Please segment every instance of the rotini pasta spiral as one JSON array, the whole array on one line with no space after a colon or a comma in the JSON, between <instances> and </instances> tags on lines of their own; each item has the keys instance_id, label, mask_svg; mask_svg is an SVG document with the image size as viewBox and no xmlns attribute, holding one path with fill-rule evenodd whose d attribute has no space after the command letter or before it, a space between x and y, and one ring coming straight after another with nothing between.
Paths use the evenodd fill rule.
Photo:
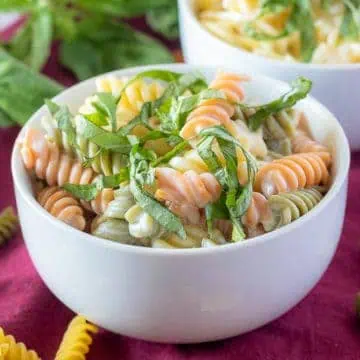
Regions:
<instances>
[{"instance_id":1,"label":"rotini pasta spiral","mask_svg":"<svg viewBox=\"0 0 360 360\"><path fill-rule=\"evenodd\" d=\"M292 192L283 193L276 195L272 195L268 200L268 204L272 215L268 220L264 222L264 227L266 231L270 231L288 224L308 212L320 202L323 196L319 188L313 187L314 188L304 189Z\"/></svg>"},{"instance_id":2,"label":"rotini pasta spiral","mask_svg":"<svg viewBox=\"0 0 360 360\"><path fill-rule=\"evenodd\" d=\"M104 213L104 217L107 218L124 219L127 211L134 205L135 205L135 201L131 192L129 185L125 185L114 191L114 199L108 205Z\"/></svg>"},{"instance_id":3,"label":"rotini pasta spiral","mask_svg":"<svg viewBox=\"0 0 360 360\"><path fill-rule=\"evenodd\" d=\"M117 108L117 116L118 128L126 124L136 116L139 114L142 106L145 102L153 101L159 98L163 94L164 88L159 82L147 82L144 80L140 79L129 85L122 96ZM98 78L96 81L98 91L108 92L112 92L114 96L118 96L128 80L127 78L119 78L110 75L110 76Z\"/></svg>"},{"instance_id":4,"label":"rotini pasta spiral","mask_svg":"<svg viewBox=\"0 0 360 360\"><path fill-rule=\"evenodd\" d=\"M74 124L76 131L76 148L70 144L67 134L58 129L56 122L51 117L44 117L42 120L42 125L46 133L46 136L48 140L55 143L70 156L75 157L81 160L85 158L91 159L90 165L94 171L106 175L110 175L118 173L121 169L127 165L127 158L122 154L106 150L100 151L100 148L94 143L88 140L82 136L78 125L79 118L77 115L74 120Z\"/></svg>"},{"instance_id":5,"label":"rotini pasta spiral","mask_svg":"<svg viewBox=\"0 0 360 360\"><path fill-rule=\"evenodd\" d=\"M268 205L268 200L260 193L254 191L250 205L242 218L242 222L246 229L249 236L251 236L255 234L259 234L263 232L263 223L269 221L271 214Z\"/></svg>"},{"instance_id":6,"label":"rotini pasta spiral","mask_svg":"<svg viewBox=\"0 0 360 360\"><path fill-rule=\"evenodd\" d=\"M329 179L329 173L327 168L331 161L331 157L329 153L325 152L321 152L304 153L287 156L281 159L273 161L264 165L256 175L254 187L255 191L262 192L266 197L283 192L296 190L321 184L326 185Z\"/></svg>"},{"instance_id":7,"label":"rotini pasta spiral","mask_svg":"<svg viewBox=\"0 0 360 360\"><path fill-rule=\"evenodd\" d=\"M84 215L83 210L78 201L66 191L58 187L52 186L54 187L48 187L44 189L38 194L37 199L41 206L50 213L50 214L69 225L82 231L84 230L86 225L86 221Z\"/></svg>"},{"instance_id":8,"label":"rotini pasta spiral","mask_svg":"<svg viewBox=\"0 0 360 360\"><path fill-rule=\"evenodd\" d=\"M28 350L24 344L20 342L18 343L12 335L6 335L0 326L0 359L5 360L41 360L37 353L33 350Z\"/></svg>"},{"instance_id":9,"label":"rotini pasta spiral","mask_svg":"<svg viewBox=\"0 0 360 360\"><path fill-rule=\"evenodd\" d=\"M242 137L240 132L236 127L231 119L235 112L235 106L231 103L240 103L244 97L244 92L240 82L248 81L248 77L229 73L219 73L215 79L210 85L210 88L222 91L226 95L226 100L218 99L205 100L194 110L189 115L185 124L180 133L181 136L186 139L192 139L196 137L200 131L208 127L219 125L223 125L228 131L242 143L247 143L246 138Z\"/></svg>"},{"instance_id":10,"label":"rotini pasta spiral","mask_svg":"<svg viewBox=\"0 0 360 360\"><path fill-rule=\"evenodd\" d=\"M74 159L67 154L61 152L58 145L47 141L44 136L40 131L33 129L28 129L21 147L21 155L26 168L29 170L34 170L38 179L44 179L49 186L59 185L60 186L67 182L75 184L89 184L93 182L98 175L90 168L83 168L80 162ZM104 212L108 204L113 198L113 190L109 189L103 189L95 199L90 202L90 207L95 213L100 214Z\"/></svg>"},{"instance_id":11,"label":"rotini pasta spiral","mask_svg":"<svg viewBox=\"0 0 360 360\"><path fill-rule=\"evenodd\" d=\"M93 341L92 336L98 332L98 328L94 325L87 322L87 321L84 317L77 315L70 323L64 335L59 348L56 354L55 360L85 360L87 354Z\"/></svg>"},{"instance_id":12,"label":"rotini pasta spiral","mask_svg":"<svg viewBox=\"0 0 360 360\"><path fill-rule=\"evenodd\" d=\"M125 220L113 218L109 218L102 216L98 216L92 221L91 228L91 233L96 236L105 239L114 241L125 244L138 245L140 243L137 239L130 235L129 230L129 224Z\"/></svg>"},{"instance_id":13,"label":"rotini pasta spiral","mask_svg":"<svg viewBox=\"0 0 360 360\"><path fill-rule=\"evenodd\" d=\"M292 144L293 152L296 153L321 152L329 152L328 148L327 147L312 139L304 132L300 130L299 129L296 134L292 139Z\"/></svg>"},{"instance_id":14,"label":"rotini pasta spiral","mask_svg":"<svg viewBox=\"0 0 360 360\"><path fill-rule=\"evenodd\" d=\"M124 216L129 225L129 232L133 237L138 238L148 238L150 237L155 238L160 236L163 231L162 230L158 222L157 222L137 204L135 204L128 210Z\"/></svg>"},{"instance_id":15,"label":"rotini pasta spiral","mask_svg":"<svg viewBox=\"0 0 360 360\"><path fill-rule=\"evenodd\" d=\"M0 214L0 246L4 244L7 240L9 240L16 230L18 223L18 219L14 212L13 208L11 207L6 207Z\"/></svg>"},{"instance_id":16,"label":"rotini pasta spiral","mask_svg":"<svg viewBox=\"0 0 360 360\"><path fill-rule=\"evenodd\" d=\"M218 245L227 243L226 242L225 238L219 229L214 229L212 240L208 239L208 233L198 225L185 225L184 227L187 235L186 239L182 239L175 234L168 234L163 237L154 239L152 242L152 247L157 248L195 248L202 247L203 241L206 240L204 244L205 246L207 241L211 241L211 243Z\"/></svg>"},{"instance_id":17,"label":"rotini pasta spiral","mask_svg":"<svg viewBox=\"0 0 360 360\"><path fill-rule=\"evenodd\" d=\"M172 158L169 162L169 165L176 170L183 172L190 170L192 170L200 174L204 172L208 172L208 168L207 166L201 158L198 153L197 150L193 149L186 152L181 156L176 156Z\"/></svg>"},{"instance_id":18,"label":"rotini pasta spiral","mask_svg":"<svg viewBox=\"0 0 360 360\"><path fill-rule=\"evenodd\" d=\"M213 174L207 173L197 174L194 170L187 171L183 174L173 169L172 168L156 168L157 188L155 196L159 201L164 201L171 211L194 224L199 223L200 217L199 208L203 208L208 204L214 202L219 198L221 191L221 187Z\"/></svg>"}]
</instances>

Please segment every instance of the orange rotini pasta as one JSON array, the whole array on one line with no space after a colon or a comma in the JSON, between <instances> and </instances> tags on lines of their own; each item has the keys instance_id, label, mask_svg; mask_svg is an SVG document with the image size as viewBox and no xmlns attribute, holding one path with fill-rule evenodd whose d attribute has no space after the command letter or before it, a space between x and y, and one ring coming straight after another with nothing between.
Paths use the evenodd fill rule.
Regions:
<instances>
[{"instance_id":1,"label":"orange rotini pasta","mask_svg":"<svg viewBox=\"0 0 360 360\"><path fill-rule=\"evenodd\" d=\"M59 146L46 140L44 136L40 131L33 129L29 129L26 133L21 150L22 159L27 169L34 170L38 179L42 179L46 181L48 185L52 186L57 185L61 186L68 182L74 184L90 184L96 179L97 175L91 168L83 168L82 164L67 154L60 151ZM113 191L109 189L105 189L90 203L90 207L95 213L100 214L104 212L108 204L113 198Z\"/></svg>"},{"instance_id":2,"label":"orange rotini pasta","mask_svg":"<svg viewBox=\"0 0 360 360\"><path fill-rule=\"evenodd\" d=\"M321 184L326 185L329 180L329 174L328 167L331 161L331 157L329 153L325 152L303 153L284 157L284 158L270 162L261 167L256 176L254 188L257 191L261 192L267 197L279 193L313 186Z\"/></svg>"},{"instance_id":3,"label":"orange rotini pasta","mask_svg":"<svg viewBox=\"0 0 360 360\"><path fill-rule=\"evenodd\" d=\"M86 221L84 215L84 211L80 205L79 201L72 196L66 191L58 187L52 186L54 187L48 187L44 189L38 194L37 199L41 206L51 214L55 217L71 226L76 228L80 230L84 230L86 225Z\"/></svg>"},{"instance_id":4,"label":"orange rotini pasta","mask_svg":"<svg viewBox=\"0 0 360 360\"><path fill-rule=\"evenodd\" d=\"M270 216L270 213L268 205L267 200L264 195L258 192L254 192L252 198L250 205L242 218L242 221L249 235L257 234L257 235L263 232L263 223L269 220Z\"/></svg>"},{"instance_id":5,"label":"orange rotini pasta","mask_svg":"<svg viewBox=\"0 0 360 360\"><path fill-rule=\"evenodd\" d=\"M322 144L312 139L303 131L299 130L296 134L292 139L292 148L294 153L315 152L329 152L328 148Z\"/></svg>"},{"instance_id":6,"label":"orange rotini pasta","mask_svg":"<svg viewBox=\"0 0 360 360\"><path fill-rule=\"evenodd\" d=\"M171 168L156 168L157 188L155 196L158 200L166 202L168 207L177 214L192 223L198 223L200 219L199 216L199 209L204 207L208 204L214 202L219 198L221 191L221 186L213 175L209 173L198 174L192 170L184 172L183 174Z\"/></svg>"}]
</instances>

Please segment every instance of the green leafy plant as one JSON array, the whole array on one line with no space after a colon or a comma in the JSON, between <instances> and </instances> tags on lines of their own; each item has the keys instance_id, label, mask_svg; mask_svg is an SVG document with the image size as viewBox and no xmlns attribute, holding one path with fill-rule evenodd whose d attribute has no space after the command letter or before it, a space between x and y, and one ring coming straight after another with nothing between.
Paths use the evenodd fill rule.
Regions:
<instances>
[{"instance_id":1,"label":"green leafy plant","mask_svg":"<svg viewBox=\"0 0 360 360\"><path fill-rule=\"evenodd\" d=\"M176 0L131 0L104 0L100 1L86 0L5 0L0 3L0 11L19 11L26 15L25 23L11 40L3 45L12 56L27 64L35 71L41 70L49 57L52 40L56 39L61 41L60 50L60 62L72 71L81 80L115 69L141 65L173 62L172 55L159 41L143 33L135 30L121 19L141 15L147 15L149 25L166 37L173 38L177 36L177 29Z\"/></svg>"},{"instance_id":2,"label":"green leafy plant","mask_svg":"<svg viewBox=\"0 0 360 360\"><path fill-rule=\"evenodd\" d=\"M22 63L13 58L5 51L0 48L0 127L7 127L17 124L23 126L33 113L43 105L45 98L53 97L63 90L62 86L46 77L37 73Z\"/></svg>"}]
</instances>

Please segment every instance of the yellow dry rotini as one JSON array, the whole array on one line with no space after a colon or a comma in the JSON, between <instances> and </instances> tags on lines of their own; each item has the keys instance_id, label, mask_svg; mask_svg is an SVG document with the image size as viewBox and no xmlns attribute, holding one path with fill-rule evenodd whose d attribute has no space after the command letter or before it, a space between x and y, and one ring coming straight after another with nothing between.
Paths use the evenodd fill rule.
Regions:
<instances>
[{"instance_id":1,"label":"yellow dry rotini","mask_svg":"<svg viewBox=\"0 0 360 360\"><path fill-rule=\"evenodd\" d=\"M93 335L98 332L98 327L88 322L83 316L77 315L70 323L64 335L58 350L55 357L55 360L85 360L87 354L90 350L90 347L93 341Z\"/></svg>"},{"instance_id":2,"label":"yellow dry rotini","mask_svg":"<svg viewBox=\"0 0 360 360\"><path fill-rule=\"evenodd\" d=\"M17 342L15 338L11 335L6 335L3 329L0 326L0 359L3 360L41 360L38 354L33 350L28 350L26 346L22 342Z\"/></svg>"}]
</instances>

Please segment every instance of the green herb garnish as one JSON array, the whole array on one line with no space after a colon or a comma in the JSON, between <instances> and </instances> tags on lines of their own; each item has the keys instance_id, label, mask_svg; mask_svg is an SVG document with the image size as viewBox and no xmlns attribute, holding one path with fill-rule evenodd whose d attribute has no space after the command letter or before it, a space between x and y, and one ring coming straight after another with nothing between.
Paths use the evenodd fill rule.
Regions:
<instances>
[{"instance_id":1,"label":"green herb garnish","mask_svg":"<svg viewBox=\"0 0 360 360\"><path fill-rule=\"evenodd\" d=\"M113 188L117 187L121 183L129 180L129 170L126 168L122 168L120 172L114 175L107 176L99 175L93 183L84 185L65 183L62 187L70 193L77 198L87 201L90 201L96 198L101 191L106 188Z\"/></svg>"},{"instance_id":2,"label":"green herb garnish","mask_svg":"<svg viewBox=\"0 0 360 360\"><path fill-rule=\"evenodd\" d=\"M136 201L140 206L162 226L168 231L175 233L183 239L186 238L185 230L180 219L155 199L145 190L144 186L151 184L152 175L148 175L153 173L153 168L149 165L150 161L154 161L155 159L152 153L143 149L138 144L133 147L130 156L130 187Z\"/></svg>"},{"instance_id":3,"label":"green herb garnish","mask_svg":"<svg viewBox=\"0 0 360 360\"><path fill-rule=\"evenodd\" d=\"M304 98L308 95L312 88L312 84L311 80L301 77L300 77L291 83L291 89L279 98L268 103L263 105L257 106L248 106L256 110L254 114L249 117L248 121L249 127L252 131L256 131L262 124L266 118L267 118L271 115L292 107L300 100Z\"/></svg>"}]
</instances>

